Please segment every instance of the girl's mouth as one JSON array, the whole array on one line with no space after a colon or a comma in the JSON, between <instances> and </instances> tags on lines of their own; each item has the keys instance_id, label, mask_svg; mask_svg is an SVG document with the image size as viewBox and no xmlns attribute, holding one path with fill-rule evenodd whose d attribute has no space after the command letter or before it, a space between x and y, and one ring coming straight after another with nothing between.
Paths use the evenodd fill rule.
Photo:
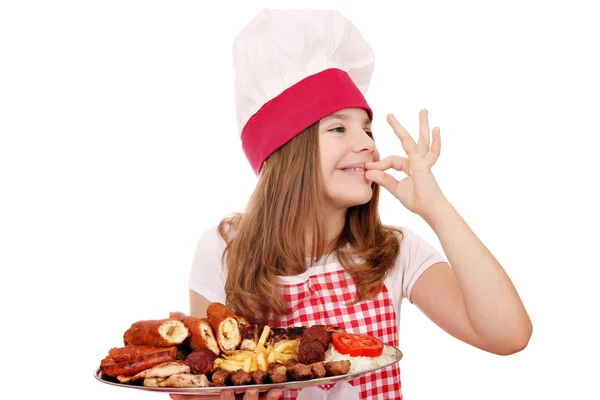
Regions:
<instances>
[{"instance_id":1,"label":"girl's mouth","mask_svg":"<svg viewBox=\"0 0 600 400\"><path fill-rule=\"evenodd\" d=\"M345 168L340 170L343 172L345 172L353 175L357 175L364 176L366 170L367 169L358 167L356 168Z\"/></svg>"}]
</instances>

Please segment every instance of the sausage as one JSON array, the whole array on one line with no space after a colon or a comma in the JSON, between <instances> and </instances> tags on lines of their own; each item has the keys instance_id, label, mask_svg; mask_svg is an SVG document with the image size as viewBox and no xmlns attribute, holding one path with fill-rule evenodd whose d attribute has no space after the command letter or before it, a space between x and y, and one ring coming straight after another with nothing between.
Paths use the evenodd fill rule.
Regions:
<instances>
[{"instance_id":1,"label":"sausage","mask_svg":"<svg viewBox=\"0 0 600 400\"><path fill-rule=\"evenodd\" d=\"M182 322L176 319L164 319L160 320L144 320L133 323L129 329L123 335L125 345L141 345L150 346L169 347L181 344L189 336L189 331Z\"/></svg>"},{"instance_id":2,"label":"sausage","mask_svg":"<svg viewBox=\"0 0 600 400\"><path fill-rule=\"evenodd\" d=\"M122 375L127 376L135 375L145 370L166 362L174 361L175 359L171 350L167 349L163 351L141 356L134 359L116 362L109 356L101 361L100 369L102 373L108 376L115 377Z\"/></svg>"},{"instance_id":3,"label":"sausage","mask_svg":"<svg viewBox=\"0 0 600 400\"><path fill-rule=\"evenodd\" d=\"M171 352L175 359L178 351L176 346L168 347L150 346L128 345L128 346L117 348L113 348L109 350L108 355L115 363L132 360L155 353L159 352L163 352L167 350Z\"/></svg>"}]
</instances>

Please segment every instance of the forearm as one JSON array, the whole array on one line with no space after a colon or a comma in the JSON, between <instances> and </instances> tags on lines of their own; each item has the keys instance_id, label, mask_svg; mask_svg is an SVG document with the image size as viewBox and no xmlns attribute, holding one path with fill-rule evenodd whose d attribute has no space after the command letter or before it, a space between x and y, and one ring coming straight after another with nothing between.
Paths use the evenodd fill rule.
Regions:
<instances>
[{"instance_id":1,"label":"forearm","mask_svg":"<svg viewBox=\"0 0 600 400\"><path fill-rule=\"evenodd\" d=\"M522 302L512 282L502 267L492 254L473 232L454 208L448 201L444 200L430 217L426 220L437 236L460 285L463 295L466 311L473 327L479 337L491 343L497 343L502 345L511 344L515 346L525 345L531 334L531 322Z\"/></svg>"}]
</instances>

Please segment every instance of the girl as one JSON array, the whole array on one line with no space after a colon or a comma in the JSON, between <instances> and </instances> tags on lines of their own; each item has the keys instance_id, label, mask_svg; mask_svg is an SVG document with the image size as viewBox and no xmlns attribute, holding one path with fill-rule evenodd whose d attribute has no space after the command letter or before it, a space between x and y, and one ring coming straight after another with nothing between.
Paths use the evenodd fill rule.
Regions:
<instances>
[{"instance_id":1,"label":"girl","mask_svg":"<svg viewBox=\"0 0 600 400\"><path fill-rule=\"evenodd\" d=\"M236 104L244 151L259 180L244 212L225 219L217 226L202 233L190 275L190 314L202 318L210 302L224 302L251 321L277 326L335 325L354 333L368 333L393 346L398 346L401 301L406 298L449 334L483 350L504 356L525 349L532 331L531 322L515 288L501 266L447 200L430 171L441 153L440 128L429 129L427 111L419 112L420 128L417 142L391 114L387 119L408 157L391 156L381 160L370 129L373 113L364 97L373 69L373 52L350 21L333 11L298 10L292 11L264 10L237 36L234 45L234 63L236 71ZM332 387L312 387L297 391L272 390L263 398L308 399L401 399L400 369L399 364ZM394 195L404 207L422 217L440 239L446 258L408 228L381 224L377 209L380 185ZM385 170L402 171L408 176L399 182ZM244 400L257 399L257 392L246 392ZM223 391L220 399L234 399L232 392Z\"/></svg>"}]
</instances>

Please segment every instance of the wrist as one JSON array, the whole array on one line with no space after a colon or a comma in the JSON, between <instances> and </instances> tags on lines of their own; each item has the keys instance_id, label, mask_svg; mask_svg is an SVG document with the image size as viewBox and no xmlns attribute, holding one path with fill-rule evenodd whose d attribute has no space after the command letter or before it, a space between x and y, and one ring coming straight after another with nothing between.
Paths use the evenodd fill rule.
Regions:
<instances>
[{"instance_id":1,"label":"wrist","mask_svg":"<svg viewBox=\"0 0 600 400\"><path fill-rule=\"evenodd\" d=\"M456 211L452 205L445 196L441 195L441 197L436 201L435 201L431 211L427 216L422 216L425 222L434 230L446 221Z\"/></svg>"}]
</instances>

